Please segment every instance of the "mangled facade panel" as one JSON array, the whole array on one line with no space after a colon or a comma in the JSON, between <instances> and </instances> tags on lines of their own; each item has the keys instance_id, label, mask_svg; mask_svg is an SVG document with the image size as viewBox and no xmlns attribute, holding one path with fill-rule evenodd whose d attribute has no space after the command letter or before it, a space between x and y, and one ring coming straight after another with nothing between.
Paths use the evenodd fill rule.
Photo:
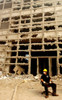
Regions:
<instances>
[{"instance_id":1,"label":"mangled facade panel","mask_svg":"<svg viewBox=\"0 0 62 100\"><path fill-rule=\"evenodd\" d=\"M47 0L10 0L1 0L0 3L0 14L1 12L0 21L0 56L1 54L0 61L0 67L3 63L4 65L3 69L7 72L5 73L14 73L14 72L19 74L23 73L30 74L30 73L34 75L41 73L42 73L43 68L46 67L48 70L50 75L59 75L61 72L62 68L62 0L51 0L53 1Z\"/></svg>"}]
</instances>

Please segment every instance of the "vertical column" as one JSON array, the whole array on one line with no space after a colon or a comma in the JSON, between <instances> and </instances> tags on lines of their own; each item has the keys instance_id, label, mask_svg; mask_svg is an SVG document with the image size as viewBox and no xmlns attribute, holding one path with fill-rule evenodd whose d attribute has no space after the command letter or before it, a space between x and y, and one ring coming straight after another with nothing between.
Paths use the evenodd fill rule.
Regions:
<instances>
[{"instance_id":1,"label":"vertical column","mask_svg":"<svg viewBox=\"0 0 62 100\"><path fill-rule=\"evenodd\" d=\"M60 71L59 60L59 50L57 46L57 75L60 75Z\"/></svg>"},{"instance_id":2,"label":"vertical column","mask_svg":"<svg viewBox=\"0 0 62 100\"><path fill-rule=\"evenodd\" d=\"M31 37L32 29L31 31L32 25L32 1L31 4L31 10L30 8L31 15L30 24L31 22L30 31L29 44L29 63L28 70L28 74L32 73L31 72Z\"/></svg>"},{"instance_id":3,"label":"vertical column","mask_svg":"<svg viewBox=\"0 0 62 100\"><path fill-rule=\"evenodd\" d=\"M30 46L29 44L29 63L28 70L28 74L32 73L31 72L31 39L29 39L30 44L29 42Z\"/></svg>"},{"instance_id":4,"label":"vertical column","mask_svg":"<svg viewBox=\"0 0 62 100\"><path fill-rule=\"evenodd\" d=\"M39 58L37 58L37 74L39 74Z\"/></svg>"},{"instance_id":5,"label":"vertical column","mask_svg":"<svg viewBox=\"0 0 62 100\"><path fill-rule=\"evenodd\" d=\"M17 50L16 53L17 51L16 59L16 63L15 61L16 65L15 63L16 67L18 64L18 55L19 43L19 36L16 38L18 38L17 41Z\"/></svg>"},{"instance_id":6,"label":"vertical column","mask_svg":"<svg viewBox=\"0 0 62 100\"><path fill-rule=\"evenodd\" d=\"M5 50L4 51L5 53L4 60L5 58L4 62L3 73L6 73L6 63L7 51L6 50L7 46L5 46Z\"/></svg>"},{"instance_id":7,"label":"vertical column","mask_svg":"<svg viewBox=\"0 0 62 100\"><path fill-rule=\"evenodd\" d=\"M52 76L52 58L49 58L49 75Z\"/></svg>"},{"instance_id":8,"label":"vertical column","mask_svg":"<svg viewBox=\"0 0 62 100\"><path fill-rule=\"evenodd\" d=\"M55 4L54 5L55 17L55 29L56 35L56 39L57 51L57 75L61 74L60 73L59 64L59 52L58 39L58 32L57 19L57 15L56 6L56 2L54 2Z\"/></svg>"},{"instance_id":9,"label":"vertical column","mask_svg":"<svg viewBox=\"0 0 62 100\"><path fill-rule=\"evenodd\" d=\"M42 48L44 51L44 0L43 0L42 4L43 10L42 8L43 17L42 15L43 23L43 30L42 33L43 31L42 36L42 44L43 42Z\"/></svg>"}]
</instances>

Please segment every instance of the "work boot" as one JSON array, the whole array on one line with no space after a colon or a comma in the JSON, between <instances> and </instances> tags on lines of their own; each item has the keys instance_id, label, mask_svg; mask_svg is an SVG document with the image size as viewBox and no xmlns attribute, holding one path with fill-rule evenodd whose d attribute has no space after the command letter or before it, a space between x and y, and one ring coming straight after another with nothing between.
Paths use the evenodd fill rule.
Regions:
<instances>
[{"instance_id":1,"label":"work boot","mask_svg":"<svg viewBox=\"0 0 62 100\"><path fill-rule=\"evenodd\" d=\"M46 95L45 98L48 98L48 95Z\"/></svg>"},{"instance_id":2,"label":"work boot","mask_svg":"<svg viewBox=\"0 0 62 100\"><path fill-rule=\"evenodd\" d=\"M54 93L52 93L52 96L60 96L58 94Z\"/></svg>"},{"instance_id":3,"label":"work boot","mask_svg":"<svg viewBox=\"0 0 62 100\"><path fill-rule=\"evenodd\" d=\"M58 96L56 93L56 89L54 89L52 95L53 96Z\"/></svg>"}]
</instances>

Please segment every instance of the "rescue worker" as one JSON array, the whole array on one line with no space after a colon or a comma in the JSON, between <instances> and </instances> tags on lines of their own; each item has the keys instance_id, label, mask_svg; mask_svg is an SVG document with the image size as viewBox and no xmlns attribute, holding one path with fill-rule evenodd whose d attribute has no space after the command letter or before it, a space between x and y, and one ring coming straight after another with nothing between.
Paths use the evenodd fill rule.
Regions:
<instances>
[{"instance_id":1,"label":"rescue worker","mask_svg":"<svg viewBox=\"0 0 62 100\"><path fill-rule=\"evenodd\" d=\"M52 82L52 81L49 75L47 75L47 69L45 69L44 68L43 73L41 77L41 82L43 87L44 85L45 91L45 97L48 98L48 87L52 87L53 92L52 93L53 96L58 96L56 93L56 84Z\"/></svg>"}]
</instances>

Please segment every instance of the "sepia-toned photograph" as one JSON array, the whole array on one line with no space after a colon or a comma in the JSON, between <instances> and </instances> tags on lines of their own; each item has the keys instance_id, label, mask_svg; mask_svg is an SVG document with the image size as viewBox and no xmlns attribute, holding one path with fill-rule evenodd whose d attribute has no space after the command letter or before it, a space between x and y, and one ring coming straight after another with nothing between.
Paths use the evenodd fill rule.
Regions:
<instances>
[{"instance_id":1,"label":"sepia-toned photograph","mask_svg":"<svg viewBox=\"0 0 62 100\"><path fill-rule=\"evenodd\" d=\"M0 0L0 100L62 100L62 0Z\"/></svg>"}]
</instances>

